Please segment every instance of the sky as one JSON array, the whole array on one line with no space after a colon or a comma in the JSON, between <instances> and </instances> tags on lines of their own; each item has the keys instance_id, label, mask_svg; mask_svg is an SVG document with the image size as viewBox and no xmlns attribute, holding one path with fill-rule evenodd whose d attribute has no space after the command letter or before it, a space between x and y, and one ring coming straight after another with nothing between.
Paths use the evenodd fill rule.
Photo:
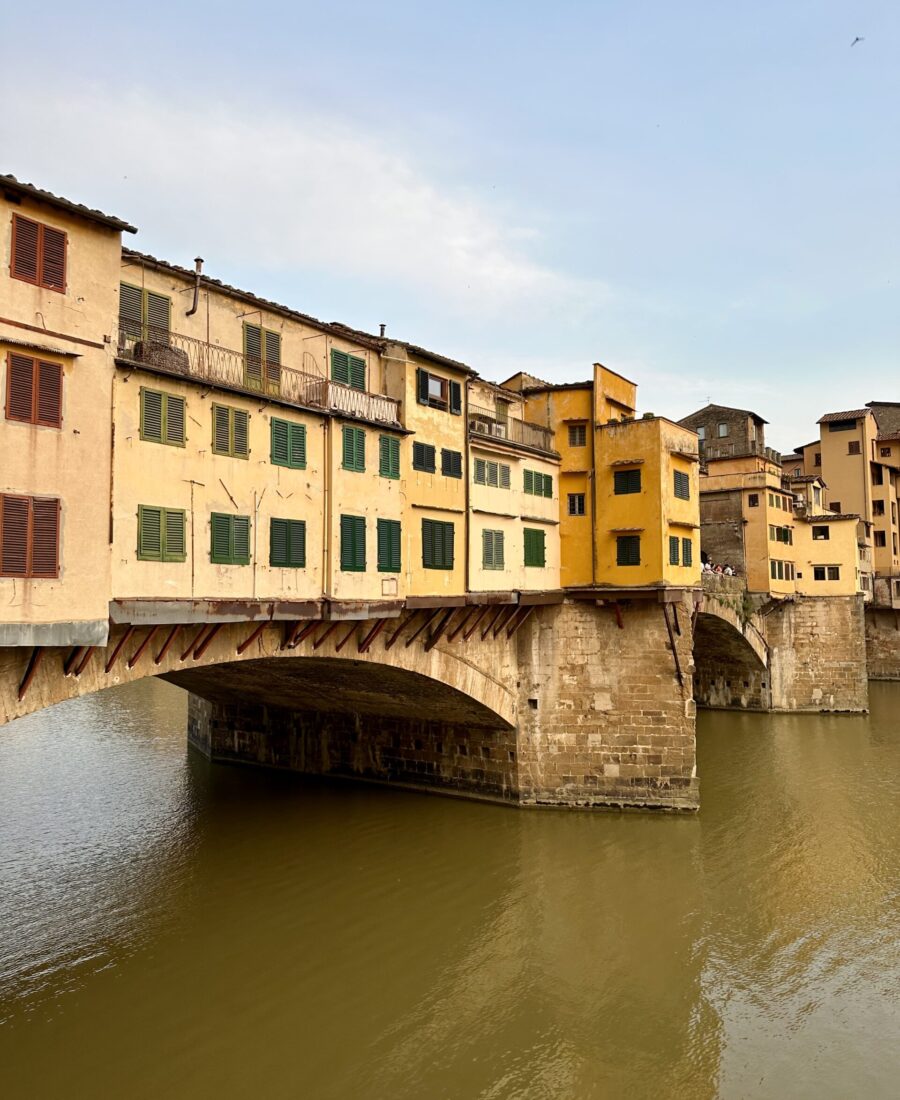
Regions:
<instances>
[{"instance_id":1,"label":"sky","mask_svg":"<svg viewBox=\"0 0 900 1100\"><path fill-rule=\"evenodd\" d=\"M462 360L496 382L521 369L553 382L587 378L596 360L638 382L639 409L678 419L708 402L751 408L770 422L766 441L784 452L815 437L820 414L900 397L900 9L895 0L673 3L659 0L415 3L210 3L135 5L47 0L39 6L2 4L0 39L40 42L40 62L27 49L7 50L0 71L0 171L127 219L140 228L127 245L186 266L203 255L207 274L319 317L394 336Z\"/></svg>"}]
</instances>

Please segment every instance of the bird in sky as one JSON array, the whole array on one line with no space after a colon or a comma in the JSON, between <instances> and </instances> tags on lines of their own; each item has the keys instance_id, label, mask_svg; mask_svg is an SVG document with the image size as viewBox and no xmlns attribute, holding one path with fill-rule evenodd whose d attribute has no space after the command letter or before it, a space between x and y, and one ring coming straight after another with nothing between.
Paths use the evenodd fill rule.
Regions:
<instances>
[{"instance_id":1,"label":"bird in sky","mask_svg":"<svg viewBox=\"0 0 900 1100\"><path fill-rule=\"evenodd\" d=\"M863 36L856 36L851 43L851 48L856 45L856 44L865 40Z\"/></svg>"}]
</instances>

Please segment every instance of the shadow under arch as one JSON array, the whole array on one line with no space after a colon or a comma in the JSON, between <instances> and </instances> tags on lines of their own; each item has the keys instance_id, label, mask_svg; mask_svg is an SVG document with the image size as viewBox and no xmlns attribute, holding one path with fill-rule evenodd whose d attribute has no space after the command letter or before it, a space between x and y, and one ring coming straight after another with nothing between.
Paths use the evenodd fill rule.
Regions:
<instances>
[{"instance_id":1,"label":"shadow under arch","mask_svg":"<svg viewBox=\"0 0 900 1100\"><path fill-rule=\"evenodd\" d=\"M694 632L694 696L698 706L713 708L761 710L770 710L770 684L767 664L762 655L767 655L763 643L753 644L731 619L717 614L701 611L697 616Z\"/></svg>"}]
</instances>

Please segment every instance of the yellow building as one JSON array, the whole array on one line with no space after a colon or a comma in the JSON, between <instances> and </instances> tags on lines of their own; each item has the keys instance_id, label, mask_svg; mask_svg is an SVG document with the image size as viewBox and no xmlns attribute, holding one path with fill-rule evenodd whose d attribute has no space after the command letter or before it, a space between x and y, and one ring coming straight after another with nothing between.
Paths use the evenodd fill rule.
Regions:
<instances>
[{"instance_id":1,"label":"yellow building","mask_svg":"<svg viewBox=\"0 0 900 1100\"><path fill-rule=\"evenodd\" d=\"M595 364L591 382L551 385L520 373L503 384L525 395L527 417L554 429L556 450L561 454L560 505L562 583L567 588L647 589L693 586L699 583L699 526L696 434L668 420L647 414L635 421L636 385L601 364Z\"/></svg>"},{"instance_id":2,"label":"yellow building","mask_svg":"<svg viewBox=\"0 0 900 1100\"><path fill-rule=\"evenodd\" d=\"M521 394L479 379L473 379L469 385L468 410L470 485L469 490L469 589L474 592L542 591L560 588L560 456L553 450L553 433L549 428L527 422L524 415L525 401Z\"/></svg>"},{"instance_id":3,"label":"yellow building","mask_svg":"<svg viewBox=\"0 0 900 1100\"><path fill-rule=\"evenodd\" d=\"M135 231L127 223L0 175L0 240L4 265L0 277L0 385L5 400L0 442L0 645L101 644L107 639L110 580L109 515L114 338L121 234Z\"/></svg>"}]
</instances>

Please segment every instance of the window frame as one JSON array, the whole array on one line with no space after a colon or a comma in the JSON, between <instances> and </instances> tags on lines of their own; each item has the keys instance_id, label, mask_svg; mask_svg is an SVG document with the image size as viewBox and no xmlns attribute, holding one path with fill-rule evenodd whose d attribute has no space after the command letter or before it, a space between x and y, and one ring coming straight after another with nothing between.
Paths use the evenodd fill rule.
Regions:
<instances>
[{"instance_id":1,"label":"window frame","mask_svg":"<svg viewBox=\"0 0 900 1100\"><path fill-rule=\"evenodd\" d=\"M210 512L210 560L212 564L245 566L251 563L251 538L252 526L250 517L245 515L217 512ZM215 548L215 519L228 519L229 526L228 537L229 547L227 555L217 554ZM246 523L247 539L247 553L246 557L238 555L235 548L236 541L235 534L237 525L234 521L242 521Z\"/></svg>"},{"instance_id":2,"label":"window frame","mask_svg":"<svg viewBox=\"0 0 900 1100\"><path fill-rule=\"evenodd\" d=\"M568 443L569 447L577 448L586 447L587 441L587 422L580 422L568 425Z\"/></svg>"},{"instance_id":3,"label":"window frame","mask_svg":"<svg viewBox=\"0 0 900 1100\"><path fill-rule=\"evenodd\" d=\"M341 513L339 521L340 538L339 557L340 572L363 573L367 571L367 526L366 517L352 514Z\"/></svg>"},{"instance_id":4,"label":"window frame","mask_svg":"<svg viewBox=\"0 0 900 1100\"><path fill-rule=\"evenodd\" d=\"M567 494L567 515L574 517L584 517L586 514L586 492L571 492ZM573 502L580 501L580 508L573 509Z\"/></svg>"},{"instance_id":5,"label":"window frame","mask_svg":"<svg viewBox=\"0 0 900 1100\"><path fill-rule=\"evenodd\" d=\"M280 417L272 416L270 420L270 464L278 467L290 469L307 469L307 425ZM276 456L276 435L283 431L284 435L285 461ZM295 461L295 438L298 442L296 449L300 453L300 457Z\"/></svg>"},{"instance_id":6,"label":"window frame","mask_svg":"<svg viewBox=\"0 0 900 1100\"><path fill-rule=\"evenodd\" d=\"M7 354L5 417L8 421L58 429L63 425L64 380L65 374L63 364L10 350ZM31 411L28 417L15 415L10 411L13 400L13 374L15 367L15 359L30 364ZM57 407L58 415L56 419L41 418L42 390L42 371L45 367L54 369L57 377L58 396Z\"/></svg>"},{"instance_id":7,"label":"window frame","mask_svg":"<svg viewBox=\"0 0 900 1100\"><path fill-rule=\"evenodd\" d=\"M29 580L40 579L54 580L59 578L61 566L61 533L62 503L61 498L8 492L0 494L0 577ZM25 502L27 507L25 519L25 571L13 571L4 569L3 544L5 524L10 521L6 519L6 501ZM53 506L52 511L54 519L54 571L43 570L35 571L34 566L35 534L35 503Z\"/></svg>"},{"instance_id":8,"label":"window frame","mask_svg":"<svg viewBox=\"0 0 900 1100\"><path fill-rule=\"evenodd\" d=\"M329 354L330 379L334 382L360 392L366 392L367 362L364 357L332 347Z\"/></svg>"},{"instance_id":9,"label":"window frame","mask_svg":"<svg viewBox=\"0 0 900 1100\"><path fill-rule=\"evenodd\" d=\"M442 476L457 479L463 478L462 457L462 452L447 448L441 448L441 472Z\"/></svg>"},{"instance_id":10,"label":"window frame","mask_svg":"<svg viewBox=\"0 0 900 1100\"><path fill-rule=\"evenodd\" d=\"M64 230L13 211L12 216L10 258L10 277L40 288L63 294L67 294L68 258L68 232ZM19 239L19 224L28 224L37 228L37 237L35 247L35 277L31 278L15 269L20 253ZM45 237L48 230L52 233L59 234L62 239L62 286L46 281L45 249Z\"/></svg>"},{"instance_id":11,"label":"window frame","mask_svg":"<svg viewBox=\"0 0 900 1100\"><path fill-rule=\"evenodd\" d=\"M376 545L377 571L381 573L402 573L402 526L400 520L378 517L376 525Z\"/></svg>"},{"instance_id":12,"label":"window frame","mask_svg":"<svg viewBox=\"0 0 900 1100\"><path fill-rule=\"evenodd\" d=\"M269 531L269 565L273 568L279 568L302 569L306 568L306 551L307 529L306 520L274 516L270 518ZM275 560L275 535L276 525L284 525L284 532L285 560ZM294 560L294 532L299 532L301 552L296 557L300 560Z\"/></svg>"},{"instance_id":13,"label":"window frame","mask_svg":"<svg viewBox=\"0 0 900 1100\"><path fill-rule=\"evenodd\" d=\"M137 547L136 554L137 560L162 562L166 563L187 561L187 541L186 510L159 506L151 506L139 504L137 519ZM144 516L151 512L159 514L159 553L146 553L142 551L142 542L144 530ZM169 514L181 516L182 549L180 553L169 551L167 546L168 538L168 518Z\"/></svg>"}]
</instances>

